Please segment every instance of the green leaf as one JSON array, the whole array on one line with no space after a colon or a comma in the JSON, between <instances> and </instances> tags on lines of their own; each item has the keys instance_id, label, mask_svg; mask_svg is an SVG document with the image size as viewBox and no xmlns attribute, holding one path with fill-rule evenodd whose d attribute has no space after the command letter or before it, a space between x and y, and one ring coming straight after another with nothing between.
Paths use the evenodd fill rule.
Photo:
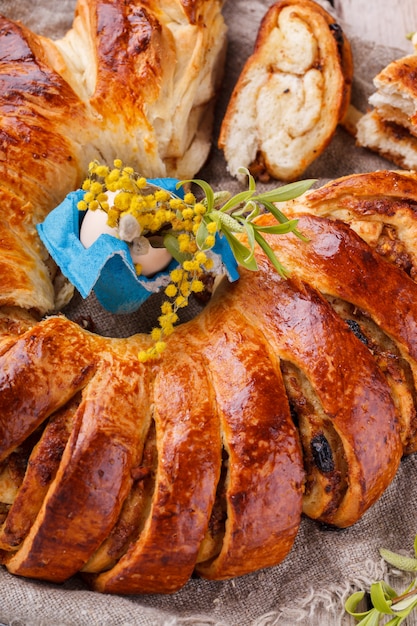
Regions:
<instances>
[{"instance_id":1,"label":"green leaf","mask_svg":"<svg viewBox=\"0 0 417 626\"><path fill-rule=\"evenodd\" d=\"M265 201L270 202L284 202L295 198L306 192L316 181L316 179L308 179L304 180L291 183L283 186L260 194L253 198L263 204Z\"/></svg>"},{"instance_id":2,"label":"green leaf","mask_svg":"<svg viewBox=\"0 0 417 626\"><path fill-rule=\"evenodd\" d=\"M255 257L251 253L251 252L240 240L235 237L232 233L225 231L224 234L229 244L237 262L241 265L247 269L255 272L258 268Z\"/></svg>"},{"instance_id":3,"label":"green leaf","mask_svg":"<svg viewBox=\"0 0 417 626\"><path fill-rule=\"evenodd\" d=\"M196 235L196 241L197 247L201 250L207 249L208 247L205 243L207 237L209 233L207 228L207 224L205 220L204 219L200 222Z\"/></svg>"},{"instance_id":4,"label":"green leaf","mask_svg":"<svg viewBox=\"0 0 417 626\"><path fill-rule=\"evenodd\" d=\"M250 199L240 210L234 211L230 214L234 217L241 217L245 215L249 210L249 214L244 218L248 221L251 221L260 214L260 209L257 203Z\"/></svg>"},{"instance_id":5,"label":"green leaf","mask_svg":"<svg viewBox=\"0 0 417 626\"><path fill-rule=\"evenodd\" d=\"M391 565L401 570L410 572L417 571L417 559L405 556L391 551L383 548L382 547L379 551L382 558L386 561Z\"/></svg>"},{"instance_id":6,"label":"green leaf","mask_svg":"<svg viewBox=\"0 0 417 626\"><path fill-rule=\"evenodd\" d=\"M244 222L244 224L243 224L247 237L251 254L246 260L246 263L250 262L254 256L255 244L256 241L255 236L255 231L253 225L248 222Z\"/></svg>"},{"instance_id":7,"label":"green leaf","mask_svg":"<svg viewBox=\"0 0 417 626\"><path fill-rule=\"evenodd\" d=\"M368 615L363 620L359 622L358 626L378 626L380 623L380 616L379 612L375 609L372 609Z\"/></svg>"},{"instance_id":8,"label":"green leaf","mask_svg":"<svg viewBox=\"0 0 417 626\"><path fill-rule=\"evenodd\" d=\"M387 622L386 622L384 626L398 626L404 621L405 617L395 616Z\"/></svg>"},{"instance_id":9,"label":"green leaf","mask_svg":"<svg viewBox=\"0 0 417 626\"><path fill-rule=\"evenodd\" d=\"M285 278L287 277L289 273L279 261L276 256L273 250L262 236L255 230L255 238L257 242L264 251L267 256L275 268L282 277Z\"/></svg>"},{"instance_id":10,"label":"green leaf","mask_svg":"<svg viewBox=\"0 0 417 626\"><path fill-rule=\"evenodd\" d=\"M263 201L265 202L262 202L263 206L273 215L278 222L283 223L289 221L287 217L271 202L267 201Z\"/></svg>"},{"instance_id":11,"label":"green leaf","mask_svg":"<svg viewBox=\"0 0 417 626\"><path fill-rule=\"evenodd\" d=\"M255 191L256 187L256 183L254 177L253 177L248 169L244 167L240 167L239 169L238 167L238 173L241 174L246 174L248 178L248 186L249 190L254 191Z\"/></svg>"},{"instance_id":12,"label":"green leaf","mask_svg":"<svg viewBox=\"0 0 417 626\"><path fill-rule=\"evenodd\" d=\"M287 220L286 222L282 223L272 226L260 226L256 224L255 227L258 232L263 232L273 234L285 234L291 232L293 232L296 227L298 223L297 219L292 220Z\"/></svg>"},{"instance_id":13,"label":"green leaf","mask_svg":"<svg viewBox=\"0 0 417 626\"><path fill-rule=\"evenodd\" d=\"M374 608L363 614L355 614L351 613L355 619L359 620L357 626L377 626L380 624L381 614Z\"/></svg>"},{"instance_id":14,"label":"green leaf","mask_svg":"<svg viewBox=\"0 0 417 626\"><path fill-rule=\"evenodd\" d=\"M399 601L392 605L392 609L395 613L399 612L400 613L404 611L404 614L409 614L413 608L417 605L417 596L413 595Z\"/></svg>"},{"instance_id":15,"label":"green leaf","mask_svg":"<svg viewBox=\"0 0 417 626\"><path fill-rule=\"evenodd\" d=\"M199 179L194 179L190 180L183 180L177 183L176 187L178 188L188 183L193 183L197 185L204 191L206 198L207 205L207 209L209 212L213 210L215 205L215 197L214 192L212 188L206 181Z\"/></svg>"},{"instance_id":16,"label":"green leaf","mask_svg":"<svg viewBox=\"0 0 417 626\"><path fill-rule=\"evenodd\" d=\"M357 618L364 617L369 614L369 610L360 613L356 612L357 607L363 599L365 595L365 591L358 591L351 594L348 598L345 603L345 610L351 615Z\"/></svg>"},{"instance_id":17,"label":"green leaf","mask_svg":"<svg viewBox=\"0 0 417 626\"><path fill-rule=\"evenodd\" d=\"M182 265L183 262L189 258L189 254L180 251L179 246L178 240L175 236L171 234L167 234L164 238L164 246L175 260Z\"/></svg>"},{"instance_id":18,"label":"green leaf","mask_svg":"<svg viewBox=\"0 0 417 626\"><path fill-rule=\"evenodd\" d=\"M386 593L385 584L382 580L371 585L370 591L370 595L373 606L380 612L389 615L394 613L391 609L392 599L388 597Z\"/></svg>"},{"instance_id":19,"label":"green leaf","mask_svg":"<svg viewBox=\"0 0 417 626\"><path fill-rule=\"evenodd\" d=\"M263 204L268 210L275 218L278 222L283 223L290 221L274 204L267 202ZM295 228L292 231L298 238L305 242L308 242L308 238Z\"/></svg>"},{"instance_id":20,"label":"green leaf","mask_svg":"<svg viewBox=\"0 0 417 626\"><path fill-rule=\"evenodd\" d=\"M250 200L253 195L253 190L247 190L239 193L233 196L218 210L224 213L235 207L240 206L240 204L245 203Z\"/></svg>"}]
</instances>

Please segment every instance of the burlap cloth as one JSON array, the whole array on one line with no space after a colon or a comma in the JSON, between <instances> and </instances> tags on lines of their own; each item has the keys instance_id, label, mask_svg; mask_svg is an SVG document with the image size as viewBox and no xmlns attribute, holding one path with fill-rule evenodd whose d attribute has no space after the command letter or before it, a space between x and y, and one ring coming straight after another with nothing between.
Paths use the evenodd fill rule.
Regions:
<instances>
[{"instance_id":1,"label":"burlap cloth","mask_svg":"<svg viewBox=\"0 0 417 626\"><path fill-rule=\"evenodd\" d=\"M340 531L331 530L307 519L303 520L293 550L282 565L227 582L210 582L193 579L179 592L170 596L143 596L127 597L102 595L89 591L79 579L75 578L60 586L16 578L0 568L0 622L16 626L151 626L170 625L263 626L303 624L326 625L351 624L352 620L344 614L343 601L352 590L363 587L387 573L378 553L378 547L411 551L417 528L417 484L415 480L417 459L415 455L404 460L393 483L379 501L354 527ZM271 0L229 0L225 7L225 16L229 26L229 51L223 88L217 110L217 124L221 120L229 95L245 60L252 49L259 23ZM322 180L357 172L386 168L392 165L355 146L353 139L340 128L327 151L304 174ZM0 12L23 21L42 34L53 36L61 36L71 23L75 0L18 0L0 0ZM367 97L372 90L372 78L387 62L404 54L398 50L389 50L356 39L346 26L354 49L355 77L353 100L358 107L365 111ZM101 333L112 335L127 335L146 327L146 311L139 316L126 316L111 318L98 309L93 298L87 303L74 299L73 314L92 314ZM227 175L223 159L214 147L209 161L200 175L217 187L238 188L238 184ZM404 588L408 578L389 579L394 586ZM415 623L411 617L408 624Z\"/></svg>"}]
</instances>

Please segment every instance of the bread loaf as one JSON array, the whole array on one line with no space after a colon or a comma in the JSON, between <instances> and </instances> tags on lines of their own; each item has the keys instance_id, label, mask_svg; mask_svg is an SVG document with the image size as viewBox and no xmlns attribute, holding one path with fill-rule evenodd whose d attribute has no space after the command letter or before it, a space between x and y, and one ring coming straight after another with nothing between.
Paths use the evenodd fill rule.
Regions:
<instances>
[{"instance_id":1,"label":"bread loaf","mask_svg":"<svg viewBox=\"0 0 417 626\"><path fill-rule=\"evenodd\" d=\"M310 0L280 0L271 6L261 23L254 51L247 61L232 94L221 128L219 146L223 150L229 171L235 177L240 166L248 167L254 175L288 181L299 178L311 162L317 158L329 143L349 103L353 69L350 45L338 24L321 6Z\"/></svg>"},{"instance_id":2,"label":"bread loaf","mask_svg":"<svg viewBox=\"0 0 417 626\"><path fill-rule=\"evenodd\" d=\"M217 2L124 3L80 0L72 33L56 45L3 18L0 38L2 79L9 87L1 92L3 146L0 260L3 280L0 292L0 561L12 574L59 583L78 573L95 590L106 593L174 593L194 575L217 581L279 564L293 547L303 513L320 522L343 528L355 523L383 493L395 475L403 454L416 450L417 310L415 215L417 174L388 172L338 180L287 205L288 215L297 216L305 242L290 235L266 237L291 274L287 281L278 275L261 249L257 249L258 273L242 269L239 281L222 283L201 313L167 338L167 347L158 361L142 364L136 355L152 343L148 334L116 339L95 335L59 314L38 318L53 307L53 284L34 226L78 180L87 158L99 149L108 160L120 148L150 174L179 173L188 161L181 151L172 158L174 148L150 112L179 104L181 87L190 93L187 54L177 64L174 83L169 57L186 35L199 32L207 54L200 57L204 76L214 60L206 47L222 23ZM133 150L133 133L144 141ZM125 93L119 91L124 77L130 81ZM177 93L168 103L156 96ZM147 90L135 77L149 77ZM203 21L212 19L213 29L206 29ZM168 128L176 113L166 117Z\"/></svg>"},{"instance_id":3,"label":"bread loaf","mask_svg":"<svg viewBox=\"0 0 417 626\"><path fill-rule=\"evenodd\" d=\"M387 382L370 353L314 287L296 278L285 282L261 255L259 273L243 272L236 285L225 284L200 316L182 326L171 336L161 361L155 366L138 364L136 353L149 339L144 335L118 341L94 336L62 317L50 317L16 339L1 358L0 402L3 434L1 452L5 468L26 440L41 437L30 454L29 468L7 512L1 534L3 561L11 573L61 582L81 569L94 589L111 593L173 592L185 583L194 569L202 576L220 580L281 562L292 546L303 511L312 517L341 527L353 524L382 493L395 474L403 452L398 414ZM62 422L59 455L56 450L56 423ZM57 377L54 357L62 360ZM40 450L50 450L45 460ZM45 386L39 394L39 378Z\"/></svg>"}]
</instances>

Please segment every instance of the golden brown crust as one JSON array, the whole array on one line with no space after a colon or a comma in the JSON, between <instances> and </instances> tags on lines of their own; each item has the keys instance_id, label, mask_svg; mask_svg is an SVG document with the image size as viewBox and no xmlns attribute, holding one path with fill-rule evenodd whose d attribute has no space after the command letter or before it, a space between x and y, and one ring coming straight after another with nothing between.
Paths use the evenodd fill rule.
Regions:
<instances>
[{"instance_id":1,"label":"golden brown crust","mask_svg":"<svg viewBox=\"0 0 417 626\"><path fill-rule=\"evenodd\" d=\"M296 215L306 213L344 221L374 249L400 267L413 278L417 277L417 250L415 244L417 237L417 178L415 172L403 171L381 170L372 172L342 177L309 192L302 197L286 203L283 209L285 213ZM388 237L392 243L388 248Z\"/></svg>"},{"instance_id":2,"label":"golden brown crust","mask_svg":"<svg viewBox=\"0 0 417 626\"><path fill-rule=\"evenodd\" d=\"M374 83L376 90L369 98L369 103L373 108L358 118L355 124L356 128L354 132L358 145L370 149L404 169L417 169L417 82L416 78L417 62L417 55L413 54L393 61L383 68L381 72L375 76Z\"/></svg>"},{"instance_id":3,"label":"golden brown crust","mask_svg":"<svg viewBox=\"0 0 417 626\"><path fill-rule=\"evenodd\" d=\"M108 572L88 577L92 585L100 591L123 593L173 591L185 583L195 566L203 537L209 531L222 460L220 434L229 459L223 490L216 494L226 502L222 540L208 562L197 565L199 573L210 578L225 578L280 562L291 547L300 521L303 472L298 437L290 418L287 394L296 409L297 399L287 380L287 392L282 383L281 366L286 379L289 370L281 364L290 363L309 380L309 387L300 388L307 401L312 388L321 408L308 416L300 414L300 433L305 452L307 476L305 510L314 517L342 526L353 523L378 498L394 475L402 452L396 414L385 382L370 355L329 306L310 286L282 280L260 255L260 272L254 275L243 272L237 284L218 295L199 317L178 329L168 343L167 352L156 367L139 366L136 351L150 340L140 335L123 341L94 337L63 318L49 318L16 340L14 354L27 350L39 359L39 374L50 390L36 424L58 408L54 388L68 388L70 396L82 387L82 397L63 457L41 507L18 551L14 545L2 558L11 572L51 580L63 580L86 565L115 526L131 487L149 425L148 408L138 412L137 401L144 407L152 404L156 428L157 456L155 486L139 534L132 545ZM25 402L29 406L39 401L37 380L27 378L27 364L23 363L12 376L16 383L26 377ZM15 446L34 428L21 432L18 414L9 408L9 420ZM323 446L333 454L334 468L327 468L318 446ZM80 367L91 373L74 386L71 379ZM65 559L59 558L54 537L68 547ZM59 350L61 355L59 377L51 366ZM138 436L136 420L143 416L142 436ZM8 384L0 390L0 398L7 398ZM86 483L97 485L94 493L84 489ZM7 365L12 347L2 357ZM174 547L167 537L177 537ZM51 364L47 372L44 367L46 359ZM194 403L196 389L201 401ZM58 384L66 376L69 384ZM100 510L100 524L94 521Z\"/></svg>"},{"instance_id":4,"label":"golden brown crust","mask_svg":"<svg viewBox=\"0 0 417 626\"><path fill-rule=\"evenodd\" d=\"M82 400L74 418L74 425L57 472L35 521L17 553L6 560L9 571L20 575L36 577L56 582L65 580L80 569L105 538L116 522L122 506L132 484L131 467L137 463L143 444L143 436L147 429L142 426L149 412L147 390L138 371L139 366L120 364L116 369L113 357L102 359L92 379L83 393ZM133 413L137 419L130 419Z\"/></svg>"},{"instance_id":5,"label":"golden brown crust","mask_svg":"<svg viewBox=\"0 0 417 626\"><path fill-rule=\"evenodd\" d=\"M378 93L371 96L370 102L375 104L380 112L382 113L385 120L397 122L396 114L402 114L406 119L411 127L416 131L417 119L417 55L413 54L391 62L375 77L374 83Z\"/></svg>"},{"instance_id":6,"label":"golden brown crust","mask_svg":"<svg viewBox=\"0 0 417 626\"><path fill-rule=\"evenodd\" d=\"M407 169L417 169L417 137L413 134L404 126L395 122L388 121L381 116L377 110L372 110L361 117L357 123L356 130L356 141L359 146L370 149L389 161L402 168Z\"/></svg>"},{"instance_id":7,"label":"golden brown crust","mask_svg":"<svg viewBox=\"0 0 417 626\"><path fill-rule=\"evenodd\" d=\"M342 527L352 524L377 500L394 477L405 446L409 451L416 443L417 418L396 397L387 373L411 378L395 388L398 396L407 390L412 398L417 380L417 287L401 265L387 262L343 222L294 211L309 241L302 243L291 235L271 239L271 244L293 275L283 281L259 250L257 274L243 270L239 282L223 285L203 312L168 338L166 351L156 364L140 365L136 354L152 340L144 335L118 340L95 336L59 315L41 321L16 311L20 307L49 310L51 285L34 227L59 196L74 186L89 154L83 154L82 142L114 156L109 131L134 129L143 134L149 174L185 166L191 137L182 138L179 109L167 115L174 128L169 147L161 158L149 111L158 117L162 100L179 103L197 79L189 67L209 67L214 58L207 51L217 34L223 35L218 2L200 1L128 3L80 0L72 31L56 45L6 20L1 21L5 76L13 77L15 88L3 93L5 146L3 206L10 208L1 228L7 245L0 259L9 270L10 284L2 296L9 307L0 315L0 495L3 499L0 550L2 561L11 573L61 583L80 570L93 588L106 593L171 593L182 587L194 572L210 579L224 579L280 563L292 547L303 511L310 517ZM413 246L405 225L411 224L416 181L412 174L378 173L365 179L342 179L308 196L312 212L339 210L359 221L396 228L412 250ZM302 0L275 4L265 22L276 17L274 10L304 11L325 23L333 52L337 42L327 27L334 24L314 3ZM44 116L48 121L35 137L36 164L22 174L20 163L35 158L18 140L18 125L29 139ZM372 351L344 321L352 312L351 306L363 313L356 317L381 351ZM78 45L85 53L90 71L81 82L74 52ZM127 85L121 118L113 105L123 79ZM195 26L208 36L190 61L194 42ZM382 348L386 346L394 353L387 369L382 368ZM348 83L338 93L341 114ZM399 244L390 247L390 257L400 258ZM178 83L170 92L175 58ZM75 114L63 123L73 105L82 102ZM20 266L28 269L29 281L16 270ZM61 186L50 183L58 171ZM7 48L2 32L15 44ZM147 79L146 93L137 77Z\"/></svg>"},{"instance_id":8,"label":"golden brown crust","mask_svg":"<svg viewBox=\"0 0 417 626\"><path fill-rule=\"evenodd\" d=\"M192 2L167 2L166 12L158 3L93 0L79 0L73 27L64 38L56 42L36 35L22 25L0 17L0 139L1 210L0 223L2 289L0 295L0 305L14 305L36 310L41 314L54 310L54 292L46 261L47 256L36 234L36 224L71 191L80 185L90 161L97 158L110 164L117 156L148 177L171 175L181 178L192 178L207 158L211 139L211 113L223 63L225 32L220 0Z\"/></svg>"},{"instance_id":9,"label":"golden brown crust","mask_svg":"<svg viewBox=\"0 0 417 626\"><path fill-rule=\"evenodd\" d=\"M310 403L309 413L298 413L307 476L304 510L310 516L338 526L346 526L354 523L385 489L395 472L389 476L386 472L386 455L396 467L402 455L396 412L385 381L368 351L356 338L318 293L307 284L294 280L283 281L273 273L264 260L260 259L261 269L254 277L244 275L234 289L234 299L245 298L245 315L252 324L258 323L269 342L271 350L284 362L290 363L302 386L302 405ZM311 449L320 445L328 454L329 466L321 466ZM287 383L287 391L297 413L297 400ZM388 431L390 442L388 449L386 438ZM281 254L282 247L277 245L277 252ZM295 277L299 273L291 266ZM284 261L288 263L288 256L283 255Z\"/></svg>"},{"instance_id":10,"label":"golden brown crust","mask_svg":"<svg viewBox=\"0 0 417 626\"><path fill-rule=\"evenodd\" d=\"M22 483L9 511L5 522L0 530L0 549L10 551L17 550L34 522L49 488L51 482L55 476L66 444L73 426L74 415L79 403L79 399L76 395L69 403L54 413L44 431L39 441L34 448Z\"/></svg>"},{"instance_id":11,"label":"golden brown crust","mask_svg":"<svg viewBox=\"0 0 417 626\"><path fill-rule=\"evenodd\" d=\"M387 261L371 248L344 223L315 216L298 214L300 231L308 238L308 242L302 244L292 235L282 237L276 243L271 241L283 263L295 274L327 296L332 296L348 302L371 318L375 323L396 345L400 355L408 364L414 380L414 386L417 382L417 285L406 273L395 265ZM415 435L415 412L414 415L402 416L405 421L404 429L409 438ZM408 444L414 447L415 441Z\"/></svg>"},{"instance_id":12,"label":"golden brown crust","mask_svg":"<svg viewBox=\"0 0 417 626\"><path fill-rule=\"evenodd\" d=\"M209 515L214 501L216 486L220 473L221 451L220 432L213 406L213 398L201 363L195 355L187 353L186 344L180 341L172 354L163 362L154 382L153 409L156 431L156 442L158 455L154 493L148 518L137 540L113 568L90 581L94 588L104 592L121 593L151 593L176 591L186 583L194 569L199 547L207 527ZM195 401L195 389L199 389L199 402Z\"/></svg>"},{"instance_id":13,"label":"golden brown crust","mask_svg":"<svg viewBox=\"0 0 417 626\"><path fill-rule=\"evenodd\" d=\"M206 316L200 317L203 333L191 332L194 340L200 336L203 340L200 350L206 360L219 414L224 447L227 455L227 472L224 491L226 521L221 549L214 559L197 564L197 572L206 578L223 579L251 572L261 562L266 566L279 562L286 556L293 544L300 522L304 473L297 433L292 422L278 361L268 351L264 339L254 325L250 325L242 314L242 303L231 294L224 293L216 306L209 309Z\"/></svg>"}]
</instances>

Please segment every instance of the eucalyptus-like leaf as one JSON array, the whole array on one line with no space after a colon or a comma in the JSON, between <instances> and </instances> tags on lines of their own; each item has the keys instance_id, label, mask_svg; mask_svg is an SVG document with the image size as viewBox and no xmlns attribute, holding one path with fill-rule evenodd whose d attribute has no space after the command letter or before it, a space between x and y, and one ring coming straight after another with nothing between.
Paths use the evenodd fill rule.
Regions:
<instances>
[{"instance_id":1,"label":"eucalyptus-like leaf","mask_svg":"<svg viewBox=\"0 0 417 626\"><path fill-rule=\"evenodd\" d=\"M289 220L286 222L275 225L267 226L263 226L256 224L256 231L261 232L272 234L286 234L294 231L298 223L298 220Z\"/></svg>"},{"instance_id":2,"label":"eucalyptus-like leaf","mask_svg":"<svg viewBox=\"0 0 417 626\"><path fill-rule=\"evenodd\" d=\"M401 570L410 572L417 571L417 558L413 558L402 555L383 548L382 547L379 551L382 558L388 563L396 568Z\"/></svg>"},{"instance_id":3,"label":"eucalyptus-like leaf","mask_svg":"<svg viewBox=\"0 0 417 626\"><path fill-rule=\"evenodd\" d=\"M239 167L238 169L238 173L246 175L248 178L248 186L249 190L253 190L253 192L256 188L256 183L254 178L246 167Z\"/></svg>"},{"instance_id":4,"label":"eucalyptus-like leaf","mask_svg":"<svg viewBox=\"0 0 417 626\"><path fill-rule=\"evenodd\" d=\"M392 610L396 613L405 611L408 615L414 607L417 606L417 598L415 594L401 600L392 605Z\"/></svg>"},{"instance_id":5,"label":"eucalyptus-like leaf","mask_svg":"<svg viewBox=\"0 0 417 626\"><path fill-rule=\"evenodd\" d=\"M204 250L207 249L207 245L205 243L207 237L209 233L206 222L204 219L200 222L196 235L196 242L197 246L200 250Z\"/></svg>"},{"instance_id":6,"label":"eucalyptus-like leaf","mask_svg":"<svg viewBox=\"0 0 417 626\"><path fill-rule=\"evenodd\" d=\"M384 626L400 626L401 622L402 624L406 618L407 617L398 616L396 616L394 617L384 624Z\"/></svg>"},{"instance_id":7,"label":"eucalyptus-like leaf","mask_svg":"<svg viewBox=\"0 0 417 626\"><path fill-rule=\"evenodd\" d=\"M358 606L365 596L365 591L358 591L351 594L348 598L345 603L345 610L351 615L358 619L365 617L369 614L370 610L362 612L357 612L357 608Z\"/></svg>"},{"instance_id":8,"label":"eucalyptus-like leaf","mask_svg":"<svg viewBox=\"0 0 417 626\"><path fill-rule=\"evenodd\" d=\"M212 188L206 181L199 179L193 179L191 180L184 180L177 183L176 187L178 188L188 183L193 183L200 187L204 191L206 198L207 208L208 212L214 211L215 203L215 197L214 192Z\"/></svg>"},{"instance_id":9,"label":"eucalyptus-like leaf","mask_svg":"<svg viewBox=\"0 0 417 626\"><path fill-rule=\"evenodd\" d=\"M224 234L229 244L237 262L248 270L255 271L258 269L257 263L255 257L252 255L250 250L238 239L231 233L225 230Z\"/></svg>"},{"instance_id":10,"label":"eucalyptus-like leaf","mask_svg":"<svg viewBox=\"0 0 417 626\"><path fill-rule=\"evenodd\" d=\"M255 245L256 240L255 237L255 230L253 226L250 222L244 222L243 227L244 225L245 232L247 236L249 247L251 254L251 256L246 259L246 263L250 262L252 257L254 257Z\"/></svg>"},{"instance_id":11,"label":"eucalyptus-like leaf","mask_svg":"<svg viewBox=\"0 0 417 626\"><path fill-rule=\"evenodd\" d=\"M371 609L367 615L359 622L357 626L379 626L381 617L381 614L376 610L378 609Z\"/></svg>"},{"instance_id":12,"label":"eucalyptus-like leaf","mask_svg":"<svg viewBox=\"0 0 417 626\"><path fill-rule=\"evenodd\" d=\"M245 190L233 196L218 210L224 213L240 205L240 204L245 203L249 201L253 195L254 191L252 190Z\"/></svg>"},{"instance_id":13,"label":"eucalyptus-like leaf","mask_svg":"<svg viewBox=\"0 0 417 626\"><path fill-rule=\"evenodd\" d=\"M285 214L282 213L272 202L265 200L262 203L265 208L273 215L278 222L283 223L287 221L288 221L288 219Z\"/></svg>"},{"instance_id":14,"label":"eucalyptus-like leaf","mask_svg":"<svg viewBox=\"0 0 417 626\"><path fill-rule=\"evenodd\" d=\"M267 256L275 268L282 277L285 278L290 274L285 268L279 261L276 256L273 250L262 236L262 235L255 230L255 238L257 242L264 251Z\"/></svg>"},{"instance_id":15,"label":"eucalyptus-like leaf","mask_svg":"<svg viewBox=\"0 0 417 626\"><path fill-rule=\"evenodd\" d=\"M309 190L316 180L317 179L307 179L300 181L294 182L262 193L254 197L255 200L263 204L265 201L270 202L282 202L294 199Z\"/></svg>"},{"instance_id":16,"label":"eucalyptus-like leaf","mask_svg":"<svg viewBox=\"0 0 417 626\"><path fill-rule=\"evenodd\" d=\"M373 605L380 613L389 615L394 613L391 608L392 600L386 592L385 584L382 580L371 585L370 592L371 601Z\"/></svg>"},{"instance_id":17,"label":"eucalyptus-like leaf","mask_svg":"<svg viewBox=\"0 0 417 626\"><path fill-rule=\"evenodd\" d=\"M245 217L246 221L251 221L260 214L260 208L258 204L251 199L242 206L239 210L234 211L230 214L234 217Z\"/></svg>"},{"instance_id":18,"label":"eucalyptus-like leaf","mask_svg":"<svg viewBox=\"0 0 417 626\"><path fill-rule=\"evenodd\" d=\"M189 255L180 251L179 246L178 240L175 236L171 234L166 234L163 241L165 247L171 255L181 266L183 262L189 258Z\"/></svg>"},{"instance_id":19,"label":"eucalyptus-like leaf","mask_svg":"<svg viewBox=\"0 0 417 626\"><path fill-rule=\"evenodd\" d=\"M290 221L274 204L269 202L265 202L264 205L268 210L275 218L278 222L283 223ZM305 242L308 242L308 238L301 233L296 227L292 231L298 238Z\"/></svg>"}]
</instances>

